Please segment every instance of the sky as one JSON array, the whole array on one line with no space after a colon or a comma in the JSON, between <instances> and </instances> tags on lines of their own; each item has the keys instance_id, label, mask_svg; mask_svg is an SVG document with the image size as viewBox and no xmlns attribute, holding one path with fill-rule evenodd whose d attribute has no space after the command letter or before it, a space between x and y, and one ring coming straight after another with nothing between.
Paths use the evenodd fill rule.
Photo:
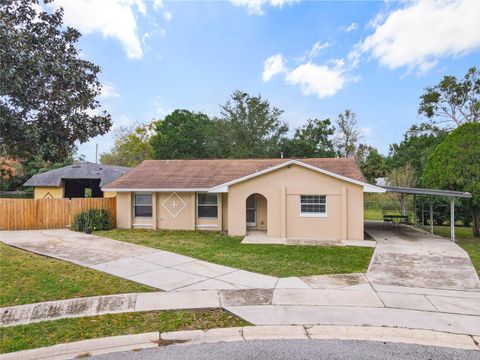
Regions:
<instances>
[{"instance_id":1,"label":"sky","mask_svg":"<svg viewBox=\"0 0 480 360\"><path fill-rule=\"evenodd\" d=\"M364 143L377 147L382 154L388 154L389 144L401 141L404 133L410 126L423 121L417 111L420 97L425 87L437 84L445 74L462 77L470 66L480 66L480 0L439 1L427 0L407 2L341 1L249 0L177 2L153 0L56 0L49 7L63 6L64 10L64 24L78 29L83 34L78 44L81 56L100 66L102 70L99 78L103 86L99 102L112 115L113 127L109 133L79 145L79 152L88 161L95 161L95 144L99 145L99 153L110 151L113 144L116 129L161 118L177 108L204 112L215 117L234 90L240 90L267 98L272 105L284 110L282 119L288 123L291 132L311 118L330 118L333 122L346 108L356 112Z\"/></svg>"}]
</instances>

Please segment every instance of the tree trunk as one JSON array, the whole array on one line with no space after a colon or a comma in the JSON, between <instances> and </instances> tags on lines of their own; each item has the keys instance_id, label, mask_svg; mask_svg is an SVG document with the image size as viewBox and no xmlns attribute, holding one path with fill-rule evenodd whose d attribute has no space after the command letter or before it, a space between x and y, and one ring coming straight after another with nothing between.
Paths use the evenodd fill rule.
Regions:
<instances>
[{"instance_id":1,"label":"tree trunk","mask_svg":"<svg viewBox=\"0 0 480 360\"><path fill-rule=\"evenodd\" d=\"M472 205L473 225L472 224L473 236L476 237L480 237L480 206L478 205Z\"/></svg>"}]
</instances>

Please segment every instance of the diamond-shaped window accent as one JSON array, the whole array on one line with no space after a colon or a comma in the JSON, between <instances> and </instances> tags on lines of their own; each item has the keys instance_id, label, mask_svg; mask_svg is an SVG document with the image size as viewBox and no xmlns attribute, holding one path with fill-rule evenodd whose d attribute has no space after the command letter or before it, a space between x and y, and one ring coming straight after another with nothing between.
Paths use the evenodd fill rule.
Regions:
<instances>
[{"instance_id":1,"label":"diamond-shaped window accent","mask_svg":"<svg viewBox=\"0 0 480 360\"><path fill-rule=\"evenodd\" d=\"M162 205L173 218L175 218L184 210L187 205L183 199L175 192L173 192L163 203Z\"/></svg>"}]
</instances>

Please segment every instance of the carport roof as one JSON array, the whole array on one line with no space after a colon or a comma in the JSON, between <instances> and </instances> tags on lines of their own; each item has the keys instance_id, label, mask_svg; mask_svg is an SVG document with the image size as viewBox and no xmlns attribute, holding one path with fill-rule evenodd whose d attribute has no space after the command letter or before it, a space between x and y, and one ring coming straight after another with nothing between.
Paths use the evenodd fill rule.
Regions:
<instances>
[{"instance_id":1,"label":"carport roof","mask_svg":"<svg viewBox=\"0 0 480 360\"><path fill-rule=\"evenodd\" d=\"M416 195L433 196L457 197L466 198L470 198L473 196L469 192L465 192L446 190L420 188L400 187L390 186L378 186L383 188L388 192L408 194Z\"/></svg>"},{"instance_id":2,"label":"carport roof","mask_svg":"<svg viewBox=\"0 0 480 360\"><path fill-rule=\"evenodd\" d=\"M100 186L104 186L130 170L130 168L118 166L97 164L88 162L85 162L56 169L32 176L24 185L33 187L38 186L54 186L56 187L61 185L62 180L67 179L100 179Z\"/></svg>"}]
</instances>

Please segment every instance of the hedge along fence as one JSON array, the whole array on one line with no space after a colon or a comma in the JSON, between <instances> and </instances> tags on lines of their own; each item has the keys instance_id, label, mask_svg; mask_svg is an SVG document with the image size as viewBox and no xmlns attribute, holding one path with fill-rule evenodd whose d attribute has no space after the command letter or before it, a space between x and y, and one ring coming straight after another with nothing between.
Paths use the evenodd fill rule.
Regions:
<instances>
[{"instance_id":1,"label":"hedge along fence","mask_svg":"<svg viewBox=\"0 0 480 360\"><path fill-rule=\"evenodd\" d=\"M111 215L114 228L116 217L116 198L84 198L62 199L6 199L0 198L0 230L24 230L47 229L58 229L70 227L76 214L88 209L103 209L109 211Z\"/></svg>"}]
</instances>

